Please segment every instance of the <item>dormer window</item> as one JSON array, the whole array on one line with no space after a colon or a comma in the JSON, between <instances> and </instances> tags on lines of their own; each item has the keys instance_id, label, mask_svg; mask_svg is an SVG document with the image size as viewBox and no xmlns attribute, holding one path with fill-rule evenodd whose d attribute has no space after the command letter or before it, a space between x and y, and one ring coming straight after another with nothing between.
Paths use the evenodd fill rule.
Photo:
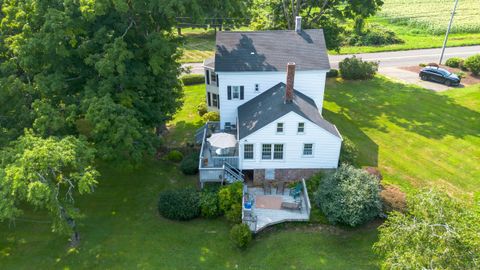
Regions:
<instances>
[{"instance_id":1,"label":"dormer window","mask_svg":"<svg viewBox=\"0 0 480 270\"><path fill-rule=\"evenodd\" d=\"M277 123L277 127L276 130L277 134L283 134L284 132L284 124L282 123Z\"/></svg>"}]
</instances>

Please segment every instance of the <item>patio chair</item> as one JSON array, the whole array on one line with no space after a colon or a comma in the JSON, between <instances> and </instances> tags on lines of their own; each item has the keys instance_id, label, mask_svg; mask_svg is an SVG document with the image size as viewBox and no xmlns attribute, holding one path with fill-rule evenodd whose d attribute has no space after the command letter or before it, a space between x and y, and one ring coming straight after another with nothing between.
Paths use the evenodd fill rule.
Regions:
<instances>
[{"instance_id":1,"label":"patio chair","mask_svg":"<svg viewBox=\"0 0 480 270\"><path fill-rule=\"evenodd\" d=\"M271 183L267 181L264 181L263 184L264 195L271 194Z\"/></svg>"},{"instance_id":2,"label":"patio chair","mask_svg":"<svg viewBox=\"0 0 480 270\"><path fill-rule=\"evenodd\" d=\"M282 181L280 182L278 182L277 185L276 194L280 194L283 195L284 193L284 184L286 184Z\"/></svg>"},{"instance_id":3,"label":"patio chair","mask_svg":"<svg viewBox=\"0 0 480 270\"><path fill-rule=\"evenodd\" d=\"M290 190L290 196L293 196L295 198L299 197L301 193L303 187L301 183L299 182L294 188Z\"/></svg>"}]
</instances>

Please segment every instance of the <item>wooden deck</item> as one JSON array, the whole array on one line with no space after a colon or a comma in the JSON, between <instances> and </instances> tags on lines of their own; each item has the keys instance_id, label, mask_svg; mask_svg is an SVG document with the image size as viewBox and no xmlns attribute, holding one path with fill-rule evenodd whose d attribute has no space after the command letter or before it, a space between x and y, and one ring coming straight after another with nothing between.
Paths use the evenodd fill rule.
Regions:
<instances>
[{"instance_id":1,"label":"wooden deck","mask_svg":"<svg viewBox=\"0 0 480 270\"><path fill-rule=\"evenodd\" d=\"M247 219L243 221L251 228L252 232L257 233L269 226L285 222L298 221L308 221L310 214L310 204L308 201L308 194L306 197L304 191L301 197L300 195L301 204L302 204L301 210L294 210L282 209L275 206L268 208L268 202L266 207L258 207L256 199L254 199L254 203L252 207L252 215L256 221L250 221ZM261 196L262 202L265 202L265 197L272 197L272 201L278 201L279 196L283 202L295 202L294 198L289 195L289 189L286 188L284 194L276 194L276 190L273 187L271 194L264 194L264 190L262 188L254 187L250 187L246 189L249 198L255 198Z\"/></svg>"}]
</instances>

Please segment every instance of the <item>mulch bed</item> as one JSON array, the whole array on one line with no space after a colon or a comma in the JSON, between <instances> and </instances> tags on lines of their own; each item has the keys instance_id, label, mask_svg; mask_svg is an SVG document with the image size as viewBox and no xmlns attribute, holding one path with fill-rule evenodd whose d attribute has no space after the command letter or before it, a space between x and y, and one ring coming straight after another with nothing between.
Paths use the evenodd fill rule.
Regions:
<instances>
[{"instance_id":1,"label":"mulch bed","mask_svg":"<svg viewBox=\"0 0 480 270\"><path fill-rule=\"evenodd\" d=\"M462 72L465 74L465 78L461 78L461 84L466 85L466 86L480 83L480 75L473 75L471 72L467 71L462 71L461 69L457 68L453 68L442 65L440 67L445 69L453 73L457 73ZM419 71L424 67L416 66L411 66L407 67L401 67L401 69L417 73L421 72Z\"/></svg>"}]
</instances>

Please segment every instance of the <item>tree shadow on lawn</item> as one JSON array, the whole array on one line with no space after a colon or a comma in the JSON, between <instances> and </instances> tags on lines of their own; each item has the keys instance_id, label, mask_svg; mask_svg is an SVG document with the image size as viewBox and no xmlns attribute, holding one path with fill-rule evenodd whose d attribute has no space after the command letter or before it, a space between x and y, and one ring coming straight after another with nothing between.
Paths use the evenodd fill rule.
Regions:
<instances>
[{"instance_id":1,"label":"tree shadow on lawn","mask_svg":"<svg viewBox=\"0 0 480 270\"><path fill-rule=\"evenodd\" d=\"M407 130L428 138L439 139L449 136L460 138L467 136L480 136L480 114L456 103L455 100L446 95L440 94L414 86L393 82L385 78L378 77L370 81L329 81L325 97L326 101L336 103L340 108L339 114L344 116L360 128L371 128L387 132L385 118L390 122ZM335 125L340 123L332 121Z\"/></svg>"},{"instance_id":2,"label":"tree shadow on lawn","mask_svg":"<svg viewBox=\"0 0 480 270\"><path fill-rule=\"evenodd\" d=\"M166 141L169 146L179 146L184 143L189 142L194 142L195 138L194 138L196 130L200 128L204 123L202 120L196 122L192 122L180 121L169 127L169 131L166 137Z\"/></svg>"}]
</instances>

